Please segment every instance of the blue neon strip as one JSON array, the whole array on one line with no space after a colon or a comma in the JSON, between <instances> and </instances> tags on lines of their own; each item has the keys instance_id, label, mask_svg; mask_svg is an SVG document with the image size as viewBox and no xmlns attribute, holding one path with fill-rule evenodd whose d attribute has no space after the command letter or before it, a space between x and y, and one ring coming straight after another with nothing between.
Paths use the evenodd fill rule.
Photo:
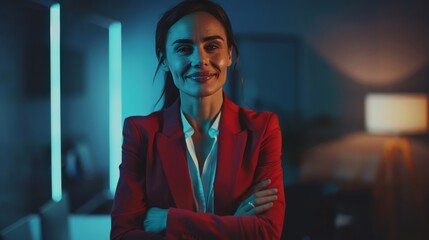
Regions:
<instances>
[{"instance_id":1,"label":"blue neon strip","mask_svg":"<svg viewBox=\"0 0 429 240\"><path fill-rule=\"evenodd\" d=\"M121 133L122 125L122 109L121 88L122 76L121 78L122 67L121 50L122 46L121 33L121 22L114 22L109 27L109 141L110 175L109 184L111 193L114 194L119 177L119 171L118 167L121 160L121 147L122 137Z\"/></svg>"},{"instance_id":2,"label":"blue neon strip","mask_svg":"<svg viewBox=\"0 0 429 240\"><path fill-rule=\"evenodd\" d=\"M57 3L50 6L50 74L51 79L50 83L51 111L51 173L52 201L61 201L62 197L61 167L61 119L60 72L60 5Z\"/></svg>"}]
</instances>

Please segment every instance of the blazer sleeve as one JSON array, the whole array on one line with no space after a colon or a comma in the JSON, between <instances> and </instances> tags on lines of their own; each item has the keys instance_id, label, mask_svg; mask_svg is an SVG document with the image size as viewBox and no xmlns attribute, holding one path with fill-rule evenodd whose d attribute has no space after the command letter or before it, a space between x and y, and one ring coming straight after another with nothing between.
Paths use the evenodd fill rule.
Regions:
<instances>
[{"instance_id":1,"label":"blazer sleeve","mask_svg":"<svg viewBox=\"0 0 429 240\"><path fill-rule=\"evenodd\" d=\"M278 198L271 209L264 213L256 216L223 216L207 213L198 213L186 210L174 208L169 209L167 224L166 235L166 239L252 239L280 239L283 225L285 208L286 207L283 183L283 176L281 162L281 133L278 121L278 117L274 114L271 114L267 125L263 134L259 152L258 163L254 177L253 183L255 184L270 177L272 182L270 186L278 189Z\"/></svg>"},{"instance_id":2,"label":"blazer sleeve","mask_svg":"<svg viewBox=\"0 0 429 240\"><path fill-rule=\"evenodd\" d=\"M111 213L111 222L112 226L111 231L110 238L115 240L122 239L164 239L164 236L143 231L143 221L147 211L145 191L145 162L141 160L146 156L146 144L141 132L133 122L133 118L127 118L124 123L123 134L122 157L122 162L119 168L120 174L113 205Z\"/></svg>"}]
</instances>

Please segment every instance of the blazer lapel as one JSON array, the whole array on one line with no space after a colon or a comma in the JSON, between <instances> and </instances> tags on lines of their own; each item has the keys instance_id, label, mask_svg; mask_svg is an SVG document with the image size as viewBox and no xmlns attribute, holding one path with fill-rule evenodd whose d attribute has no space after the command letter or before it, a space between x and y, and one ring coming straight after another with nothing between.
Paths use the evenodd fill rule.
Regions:
<instances>
[{"instance_id":1,"label":"blazer lapel","mask_svg":"<svg viewBox=\"0 0 429 240\"><path fill-rule=\"evenodd\" d=\"M181 121L180 119L179 100L176 100L176 102L164 111L163 116L164 123L162 132L158 133L156 139L156 151L162 164L168 184L177 208L187 209L193 211L195 207L194 199L192 189L186 156L186 148Z\"/></svg>"},{"instance_id":2,"label":"blazer lapel","mask_svg":"<svg viewBox=\"0 0 429 240\"><path fill-rule=\"evenodd\" d=\"M229 100L224 93L223 108L219 127L218 158L215 182L214 186L215 208L216 213L220 215L227 215L232 213L234 201L234 188L237 184L237 178L241 165L247 141L248 129L242 130L239 119L238 106Z\"/></svg>"}]
</instances>

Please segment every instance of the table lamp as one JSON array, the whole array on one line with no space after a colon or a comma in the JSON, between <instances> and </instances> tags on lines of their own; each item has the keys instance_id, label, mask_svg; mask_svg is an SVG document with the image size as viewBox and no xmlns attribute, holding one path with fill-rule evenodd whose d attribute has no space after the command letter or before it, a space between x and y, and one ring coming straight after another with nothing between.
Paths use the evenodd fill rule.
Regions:
<instances>
[{"instance_id":1,"label":"table lamp","mask_svg":"<svg viewBox=\"0 0 429 240\"><path fill-rule=\"evenodd\" d=\"M428 103L427 96L423 94L398 94L376 93L371 93L366 96L365 107L366 116L365 117L367 130L371 133L391 135L397 136L401 135L410 134L423 133L427 131L428 127L428 122L427 118L428 112Z\"/></svg>"},{"instance_id":2,"label":"table lamp","mask_svg":"<svg viewBox=\"0 0 429 240\"><path fill-rule=\"evenodd\" d=\"M365 122L367 131L371 134L382 135L388 137L384 144L381 164L379 169L378 180L375 184L374 188L375 200L379 204L376 209L381 217L381 221L388 226L390 238L395 238L398 225L396 211L399 206L396 206L395 201L399 201L396 196L401 189L398 179L402 178L397 173L398 165L405 170L406 178L412 183L406 187L412 191L413 201L423 214L425 205L423 197L416 174L415 166L412 158L410 142L406 136L409 135L425 133L428 129L428 97L424 94L368 93L365 99Z\"/></svg>"}]
</instances>

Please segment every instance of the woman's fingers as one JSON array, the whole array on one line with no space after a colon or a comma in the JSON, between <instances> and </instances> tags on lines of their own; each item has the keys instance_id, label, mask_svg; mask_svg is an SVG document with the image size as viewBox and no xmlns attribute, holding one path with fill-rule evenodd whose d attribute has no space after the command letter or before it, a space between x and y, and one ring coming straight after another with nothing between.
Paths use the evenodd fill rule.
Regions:
<instances>
[{"instance_id":1,"label":"woman's fingers","mask_svg":"<svg viewBox=\"0 0 429 240\"><path fill-rule=\"evenodd\" d=\"M250 205L249 209L240 209L242 210L234 215L238 216L251 216L260 214L268 210L273 207L273 202L267 202L267 203L260 205L254 208L251 206Z\"/></svg>"},{"instance_id":2,"label":"woman's fingers","mask_svg":"<svg viewBox=\"0 0 429 240\"><path fill-rule=\"evenodd\" d=\"M243 207L247 209L250 207L255 207L259 205L264 204L266 201L266 199L274 199L270 201L272 201L276 200L278 191L276 188L270 188L272 189L268 189L260 191L254 193L249 197L245 200L243 201L240 207ZM253 204L255 206L252 206L249 202Z\"/></svg>"},{"instance_id":3,"label":"woman's fingers","mask_svg":"<svg viewBox=\"0 0 429 240\"><path fill-rule=\"evenodd\" d=\"M248 216L257 215L262 213L268 210L273 207L273 202L270 202L266 203L262 205L256 207L246 212L246 216Z\"/></svg>"},{"instance_id":4,"label":"woman's fingers","mask_svg":"<svg viewBox=\"0 0 429 240\"><path fill-rule=\"evenodd\" d=\"M277 200L278 188L271 188L267 189L271 183L271 179L267 179L262 181L255 185L253 190L253 194L251 195L239 205L238 209L234 215L239 216L245 216L256 215L265 212L273 206L273 201Z\"/></svg>"},{"instance_id":5,"label":"woman's fingers","mask_svg":"<svg viewBox=\"0 0 429 240\"><path fill-rule=\"evenodd\" d=\"M253 206L250 204L248 204L253 202L250 201L246 201L248 202L243 202L239 207L234 215L237 216L248 216L248 212L254 208L254 204Z\"/></svg>"},{"instance_id":6,"label":"woman's fingers","mask_svg":"<svg viewBox=\"0 0 429 240\"><path fill-rule=\"evenodd\" d=\"M254 190L254 192L257 192L263 189L264 189L270 185L271 181L270 179L267 179L255 185Z\"/></svg>"},{"instance_id":7,"label":"woman's fingers","mask_svg":"<svg viewBox=\"0 0 429 240\"><path fill-rule=\"evenodd\" d=\"M261 197L263 197L271 195L277 195L278 191L277 188L270 188L272 189L268 189L256 192L255 195L256 198Z\"/></svg>"},{"instance_id":8,"label":"woman's fingers","mask_svg":"<svg viewBox=\"0 0 429 240\"><path fill-rule=\"evenodd\" d=\"M277 200L277 195L271 195L271 196L256 198L254 203L253 204L255 207Z\"/></svg>"},{"instance_id":9,"label":"woman's fingers","mask_svg":"<svg viewBox=\"0 0 429 240\"><path fill-rule=\"evenodd\" d=\"M240 209L242 209L246 212L248 212L258 207L267 203L273 202L278 199L277 194L277 189L268 189L253 194L240 205ZM265 207L261 209L263 210L258 210L257 212L265 211Z\"/></svg>"},{"instance_id":10,"label":"woman's fingers","mask_svg":"<svg viewBox=\"0 0 429 240\"><path fill-rule=\"evenodd\" d=\"M273 189L268 189L257 192L253 194L245 200L242 202L241 206L244 207L244 205L251 206L251 205L247 203L250 202L255 205L255 206L260 204L258 200L260 198L268 197L271 196L275 196L277 197L278 190L275 188L271 188Z\"/></svg>"},{"instance_id":11,"label":"woman's fingers","mask_svg":"<svg viewBox=\"0 0 429 240\"><path fill-rule=\"evenodd\" d=\"M254 203L252 201L248 201L250 202L247 202L245 206L243 206L244 211L247 212L251 210L256 207Z\"/></svg>"},{"instance_id":12,"label":"woman's fingers","mask_svg":"<svg viewBox=\"0 0 429 240\"><path fill-rule=\"evenodd\" d=\"M243 207L246 212L253 210L251 209L256 209L261 206L268 203L273 203L278 198L277 195L272 195L268 196L256 198L252 201L248 201L246 205ZM263 207L262 209L264 209Z\"/></svg>"}]
</instances>

